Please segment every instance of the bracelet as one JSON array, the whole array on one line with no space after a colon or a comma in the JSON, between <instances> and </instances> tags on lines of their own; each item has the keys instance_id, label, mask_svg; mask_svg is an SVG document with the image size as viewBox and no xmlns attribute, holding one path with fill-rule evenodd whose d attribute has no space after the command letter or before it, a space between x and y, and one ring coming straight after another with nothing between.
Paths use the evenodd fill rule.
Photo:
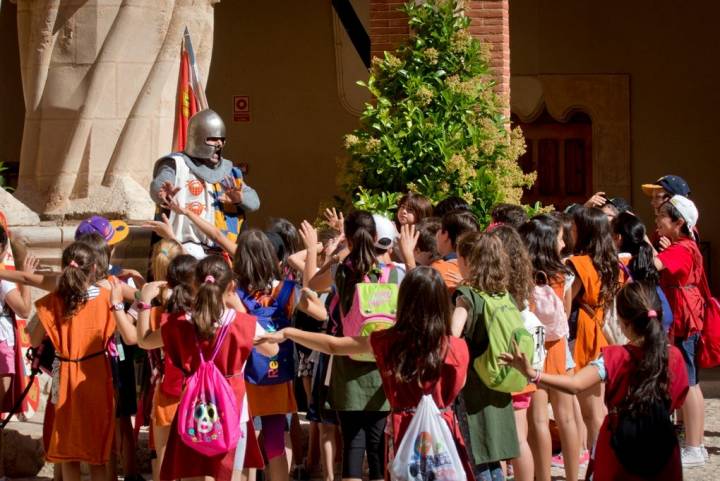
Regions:
<instances>
[{"instance_id":1,"label":"bracelet","mask_svg":"<svg viewBox=\"0 0 720 481\"><path fill-rule=\"evenodd\" d=\"M541 376L541 372L538 370L536 370L536 376L532 378L529 379L529 382L533 384L538 384L540 381Z\"/></svg>"},{"instance_id":2,"label":"bracelet","mask_svg":"<svg viewBox=\"0 0 720 481\"><path fill-rule=\"evenodd\" d=\"M141 301L137 301L135 304L136 309L140 311L143 310L147 310L152 308L151 304Z\"/></svg>"}]
</instances>

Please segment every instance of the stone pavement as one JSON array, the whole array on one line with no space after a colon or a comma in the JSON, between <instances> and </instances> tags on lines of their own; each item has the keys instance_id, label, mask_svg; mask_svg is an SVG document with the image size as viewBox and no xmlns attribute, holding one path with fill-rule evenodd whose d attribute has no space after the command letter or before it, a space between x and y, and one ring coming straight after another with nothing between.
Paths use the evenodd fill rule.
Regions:
<instances>
[{"instance_id":1,"label":"stone pavement","mask_svg":"<svg viewBox=\"0 0 720 481\"><path fill-rule=\"evenodd\" d=\"M689 481L715 481L720 480L720 398L714 398L705 400L706 410L706 421L705 444L710 456L710 462L701 468L692 468L684 471L684 480ZM14 421L9 424L8 428L33 437L38 440L42 434L42 413L38 413L35 417L25 422ZM27 479L47 481L51 481L53 473L52 465L46 464L37 477ZM552 480L565 480L564 472L560 469L553 468ZM147 432L141 432L141 437L146 438ZM145 478L149 481L152 477L146 473ZM141 439L141 444L146 443L146 439ZM584 471L581 471L581 476L584 476Z\"/></svg>"}]
</instances>

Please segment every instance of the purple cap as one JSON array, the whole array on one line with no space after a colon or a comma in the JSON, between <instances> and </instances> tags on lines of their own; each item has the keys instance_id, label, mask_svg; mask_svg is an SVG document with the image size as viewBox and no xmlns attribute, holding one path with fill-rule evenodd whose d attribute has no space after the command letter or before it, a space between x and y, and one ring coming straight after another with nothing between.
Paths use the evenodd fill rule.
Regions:
<instances>
[{"instance_id":1,"label":"purple cap","mask_svg":"<svg viewBox=\"0 0 720 481\"><path fill-rule=\"evenodd\" d=\"M104 217L96 215L82 221L78 226L75 232L75 240L79 239L81 236L93 233L97 233L107 241L109 245L117 244L126 238L129 232L128 225L123 221L117 220L111 221Z\"/></svg>"}]
</instances>

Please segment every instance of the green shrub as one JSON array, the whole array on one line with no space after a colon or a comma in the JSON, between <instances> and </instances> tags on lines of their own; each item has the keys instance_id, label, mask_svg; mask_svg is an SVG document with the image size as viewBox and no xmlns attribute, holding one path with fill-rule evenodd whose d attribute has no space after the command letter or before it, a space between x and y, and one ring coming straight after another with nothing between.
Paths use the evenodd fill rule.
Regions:
<instances>
[{"instance_id":1,"label":"green shrub","mask_svg":"<svg viewBox=\"0 0 720 481\"><path fill-rule=\"evenodd\" d=\"M491 207L498 202L520 203L523 189L533 185L535 174L524 174L516 162L526 147L520 128L509 130L509 120L503 115L504 105L493 90L495 83L491 75L488 49L470 34L468 28L470 21L462 12L457 0L428 0L420 4L410 1L404 6L412 33L408 41L394 53L386 52L384 58L374 58L369 80L362 84L372 93L373 101L366 106L361 118L361 127L345 137L345 145L350 155L342 167L340 187L356 207L386 213L394 210L398 197L409 190L422 194L436 202L454 194L466 200L482 222L487 223Z\"/></svg>"}]
</instances>

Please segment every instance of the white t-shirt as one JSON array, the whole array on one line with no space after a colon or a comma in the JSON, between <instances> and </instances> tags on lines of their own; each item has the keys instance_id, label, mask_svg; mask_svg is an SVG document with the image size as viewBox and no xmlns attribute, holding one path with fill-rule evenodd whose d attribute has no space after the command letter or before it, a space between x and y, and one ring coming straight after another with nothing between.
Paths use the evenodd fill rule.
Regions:
<instances>
[{"instance_id":1,"label":"white t-shirt","mask_svg":"<svg viewBox=\"0 0 720 481\"><path fill-rule=\"evenodd\" d=\"M14 329L10 310L8 306L6 306L6 298L13 290L17 289L16 284L2 279L0 282L0 341L4 341L10 346L15 346L15 340Z\"/></svg>"}]
</instances>

